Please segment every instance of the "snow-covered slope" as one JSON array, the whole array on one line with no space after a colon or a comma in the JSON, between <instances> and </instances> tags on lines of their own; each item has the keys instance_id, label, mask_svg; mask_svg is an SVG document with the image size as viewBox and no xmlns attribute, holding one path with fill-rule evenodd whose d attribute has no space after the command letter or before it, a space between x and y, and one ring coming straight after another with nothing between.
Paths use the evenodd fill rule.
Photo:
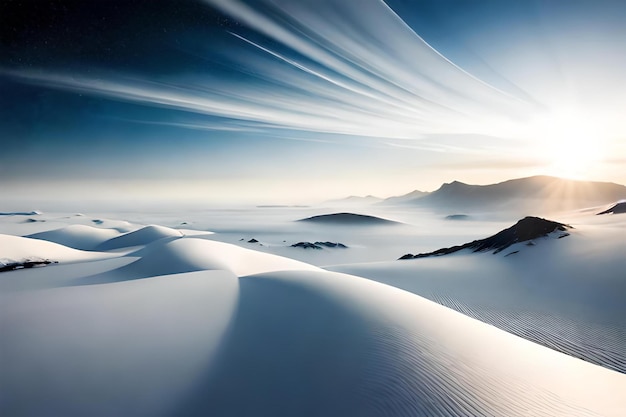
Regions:
<instances>
[{"instance_id":1,"label":"snow-covered slope","mask_svg":"<svg viewBox=\"0 0 626 417\"><path fill-rule=\"evenodd\" d=\"M38 258L47 259L60 262L68 262L85 261L114 256L109 254L103 253L87 252L67 247L56 243L24 237L0 234L0 259L6 259L18 261L31 258Z\"/></svg>"},{"instance_id":2,"label":"snow-covered slope","mask_svg":"<svg viewBox=\"0 0 626 417\"><path fill-rule=\"evenodd\" d=\"M576 225L576 233L566 239L550 239L536 240L536 245L528 246L524 243L514 244L501 254L461 252L444 256L378 263L335 266L331 270L359 275L415 293L514 334L572 356L621 372L626 374L626 280L623 272L626 268L626 259L623 255L623 231L621 227L612 228Z\"/></svg>"},{"instance_id":3,"label":"snow-covered slope","mask_svg":"<svg viewBox=\"0 0 626 417\"><path fill-rule=\"evenodd\" d=\"M93 250L99 245L106 241L114 238L120 235L120 232L114 229L98 228L91 226L79 224L73 224L59 229L41 232L32 234L26 237L50 241L57 243L73 248L85 250Z\"/></svg>"},{"instance_id":4,"label":"snow-covered slope","mask_svg":"<svg viewBox=\"0 0 626 417\"><path fill-rule=\"evenodd\" d=\"M176 238L180 237L184 234L177 230L157 225L149 225L142 228L110 239L97 246L97 250L109 250L144 245L165 238Z\"/></svg>"},{"instance_id":5,"label":"snow-covered slope","mask_svg":"<svg viewBox=\"0 0 626 417\"><path fill-rule=\"evenodd\" d=\"M467 416L471 415L524 416L623 416L626 411L626 375L580 360L516 336L404 290L356 276L322 270L305 263L197 237L171 236L160 228L150 228L149 239L127 239L134 249L125 256L116 243L110 253L83 252L46 241L2 235L15 254L34 251L72 261L40 268L0 273L0 416L152 416L156 415L189 416L295 415L302 416ZM502 277L496 264L490 282L497 296L537 282L521 284L521 277ZM594 294L605 307L619 311L617 288L607 276L601 291ZM387 265L388 277L404 279L418 262L441 261L445 258L409 260ZM541 301L562 302L563 281L552 281ZM449 267L433 266L432 270L467 271L456 280L472 279L475 272L462 263L451 262ZM514 262L528 262L533 253L526 251ZM361 267L376 276L376 268ZM578 246L567 249L577 256ZM514 258L492 257L500 262Z\"/></svg>"}]
</instances>

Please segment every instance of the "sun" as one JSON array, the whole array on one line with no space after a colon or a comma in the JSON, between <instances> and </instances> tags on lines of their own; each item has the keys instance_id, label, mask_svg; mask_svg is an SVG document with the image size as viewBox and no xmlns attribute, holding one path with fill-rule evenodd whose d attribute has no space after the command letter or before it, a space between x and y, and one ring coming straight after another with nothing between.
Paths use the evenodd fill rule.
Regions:
<instances>
[{"instance_id":1,"label":"sun","mask_svg":"<svg viewBox=\"0 0 626 417\"><path fill-rule=\"evenodd\" d=\"M559 111L554 111L537 116L529 125L529 134L532 139L535 147L534 152L543 163L547 174L574 179L589 179L597 167L605 158L605 144L603 128L602 124L589 114L581 111L575 111L571 109L563 109Z\"/></svg>"}]
</instances>

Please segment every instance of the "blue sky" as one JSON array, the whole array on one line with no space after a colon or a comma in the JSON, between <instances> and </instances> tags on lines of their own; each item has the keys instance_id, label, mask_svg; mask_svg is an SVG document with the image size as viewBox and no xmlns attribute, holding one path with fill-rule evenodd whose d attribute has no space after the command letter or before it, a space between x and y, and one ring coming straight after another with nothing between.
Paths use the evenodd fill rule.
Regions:
<instances>
[{"instance_id":1,"label":"blue sky","mask_svg":"<svg viewBox=\"0 0 626 417\"><path fill-rule=\"evenodd\" d=\"M619 166L626 160L625 137L621 119L626 101L624 45L626 8L620 1L507 1L313 0L243 1L236 0L160 1L101 1L3 2L0 14L7 16L0 46L0 131L4 151L0 155L0 173L3 191L17 196L27 190L64 199L78 195L99 198L194 198L258 202L299 202L357 194L394 195L417 189L430 190L449 180L486 183L539 173L626 183Z\"/></svg>"}]
</instances>

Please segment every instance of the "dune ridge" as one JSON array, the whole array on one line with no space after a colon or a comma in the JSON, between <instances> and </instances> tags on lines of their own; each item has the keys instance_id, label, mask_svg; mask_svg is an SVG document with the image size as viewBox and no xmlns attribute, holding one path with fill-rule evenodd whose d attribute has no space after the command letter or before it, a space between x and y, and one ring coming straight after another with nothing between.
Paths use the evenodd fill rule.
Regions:
<instances>
[{"instance_id":1,"label":"dune ridge","mask_svg":"<svg viewBox=\"0 0 626 417\"><path fill-rule=\"evenodd\" d=\"M183 237L183 233L177 230L162 226L156 225L149 225L141 228L110 239L100 244L95 248L98 250L109 250L145 245L154 241L165 238Z\"/></svg>"},{"instance_id":2,"label":"dune ridge","mask_svg":"<svg viewBox=\"0 0 626 417\"><path fill-rule=\"evenodd\" d=\"M98 228L86 225L78 224L73 224L62 228L53 230L36 233L26 236L31 238L44 240L57 243L72 248L84 250L93 250L103 243L120 235L120 232L114 229Z\"/></svg>"}]
</instances>

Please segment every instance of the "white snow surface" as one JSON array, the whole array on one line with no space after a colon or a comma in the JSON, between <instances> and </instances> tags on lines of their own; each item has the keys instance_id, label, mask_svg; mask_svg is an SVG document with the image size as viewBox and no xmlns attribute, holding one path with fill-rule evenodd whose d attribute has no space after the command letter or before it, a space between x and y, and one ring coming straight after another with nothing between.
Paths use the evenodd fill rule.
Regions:
<instances>
[{"instance_id":1,"label":"white snow surface","mask_svg":"<svg viewBox=\"0 0 626 417\"><path fill-rule=\"evenodd\" d=\"M309 263L258 251L258 245L221 243L219 233L189 236L173 228L130 221L123 233L116 221L89 224L93 216L55 216L47 212L45 222L23 223L12 215L0 220L0 258L34 256L59 261L55 265L0 273L0 416L246 416L532 416L626 416L626 375L608 366L578 359L574 354L531 337L567 321L577 328L597 328L598 341L591 347L572 338L571 343L584 351L624 341L624 261L618 255L625 224L618 220L591 220L566 239L546 239L511 256L480 254L336 266L330 272ZM516 325L498 326L495 322L522 323L526 332L513 332ZM554 331L550 340L568 339ZM275 240L294 235L292 229ZM550 324L547 316L562 320Z\"/></svg>"}]
</instances>

